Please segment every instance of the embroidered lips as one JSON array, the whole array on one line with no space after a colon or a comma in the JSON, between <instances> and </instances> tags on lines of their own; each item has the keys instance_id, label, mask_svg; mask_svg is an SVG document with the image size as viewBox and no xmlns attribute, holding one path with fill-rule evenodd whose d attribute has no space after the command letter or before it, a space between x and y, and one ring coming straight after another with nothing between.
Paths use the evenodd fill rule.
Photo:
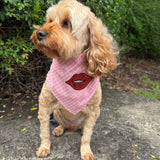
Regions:
<instances>
[{"instance_id":1,"label":"embroidered lips","mask_svg":"<svg viewBox=\"0 0 160 160\"><path fill-rule=\"evenodd\" d=\"M81 90L85 88L93 78L94 77L88 76L88 75L84 73L79 73L81 74L76 74L71 77L72 78L65 82L68 84L74 89L77 90Z\"/></svg>"}]
</instances>

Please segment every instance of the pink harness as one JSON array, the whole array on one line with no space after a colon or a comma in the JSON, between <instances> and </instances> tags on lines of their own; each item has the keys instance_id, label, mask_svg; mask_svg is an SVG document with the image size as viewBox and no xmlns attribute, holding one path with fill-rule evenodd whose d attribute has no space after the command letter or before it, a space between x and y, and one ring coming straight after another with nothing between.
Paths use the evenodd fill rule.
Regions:
<instances>
[{"instance_id":1,"label":"pink harness","mask_svg":"<svg viewBox=\"0 0 160 160\"><path fill-rule=\"evenodd\" d=\"M99 82L99 78L94 78L88 75L87 74L86 69L84 63L85 58L85 54L81 54L75 58L69 59L70 60L65 60L61 58L53 59L51 67L48 75L48 79L49 87L53 94L62 105L71 113L75 115L83 109L94 94L98 86Z\"/></svg>"}]
</instances>

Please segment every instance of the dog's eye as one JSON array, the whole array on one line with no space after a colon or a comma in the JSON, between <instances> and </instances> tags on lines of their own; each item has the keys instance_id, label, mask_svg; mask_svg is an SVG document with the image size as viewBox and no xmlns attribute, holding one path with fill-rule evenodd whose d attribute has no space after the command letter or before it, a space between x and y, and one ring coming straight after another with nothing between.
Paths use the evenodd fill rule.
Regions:
<instances>
[{"instance_id":1,"label":"dog's eye","mask_svg":"<svg viewBox=\"0 0 160 160\"><path fill-rule=\"evenodd\" d=\"M70 24L68 20L64 20L62 23L62 27L68 29L70 25Z\"/></svg>"},{"instance_id":2,"label":"dog's eye","mask_svg":"<svg viewBox=\"0 0 160 160\"><path fill-rule=\"evenodd\" d=\"M47 22L52 23L54 21L51 19Z\"/></svg>"}]
</instances>

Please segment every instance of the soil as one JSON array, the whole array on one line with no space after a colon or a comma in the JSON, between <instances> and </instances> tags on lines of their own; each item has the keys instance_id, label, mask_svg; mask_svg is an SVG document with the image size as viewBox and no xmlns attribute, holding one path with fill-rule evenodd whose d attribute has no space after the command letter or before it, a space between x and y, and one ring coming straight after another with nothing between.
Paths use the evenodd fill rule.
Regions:
<instances>
[{"instance_id":1,"label":"soil","mask_svg":"<svg viewBox=\"0 0 160 160\"><path fill-rule=\"evenodd\" d=\"M24 119L28 119L37 118L38 112L38 98L37 94L31 96L23 95L20 92L19 94L15 94L15 95L6 99L1 99L0 102L0 119L11 120L15 119L19 119L23 120Z\"/></svg>"},{"instance_id":2,"label":"soil","mask_svg":"<svg viewBox=\"0 0 160 160\"><path fill-rule=\"evenodd\" d=\"M149 79L153 81L160 81L160 58L156 60L148 59L143 59L129 58L125 58L121 60L121 62L117 68L117 69L108 74L104 75L102 78L102 85L106 86L112 89L116 89L122 91L128 92L132 92L132 89L138 90L142 90L146 91L150 90L150 86L148 86L143 82L143 78L144 76L148 76ZM159 87L160 87L160 86L156 86Z\"/></svg>"},{"instance_id":3,"label":"soil","mask_svg":"<svg viewBox=\"0 0 160 160\"><path fill-rule=\"evenodd\" d=\"M119 65L116 70L112 71L112 72L105 75L101 78L101 85L107 87L107 88L119 90L123 92L127 92L132 93L132 89L141 90L150 90L150 87L145 84L144 83L142 77L146 74L151 80L155 81L159 81L160 79L160 59L155 61L150 59L144 60L145 59L142 60L134 58L124 58ZM20 93L16 93L11 96L0 98L0 119L18 119L22 120L27 118L28 119L37 118L38 108L38 98L39 92L34 92L33 94L29 93L28 94ZM44 79L45 77L41 78ZM159 87L160 89L160 86L156 86Z\"/></svg>"}]
</instances>

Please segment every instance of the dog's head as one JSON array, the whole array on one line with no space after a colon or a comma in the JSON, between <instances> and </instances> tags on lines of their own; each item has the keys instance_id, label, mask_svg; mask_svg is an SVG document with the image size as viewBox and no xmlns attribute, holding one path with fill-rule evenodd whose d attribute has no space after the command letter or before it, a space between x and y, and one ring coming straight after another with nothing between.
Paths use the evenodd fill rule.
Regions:
<instances>
[{"instance_id":1,"label":"dog's head","mask_svg":"<svg viewBox=\"0 0 160 160\"><path fill-rule=\"evenodd\" d=\"M96 18L94 14L90 10L89 8L83 5L75 0L62 0L56 5L54 5L47 10L46 22L41 26L35 26L35 30L31 36L32 41L36 45L37 49L42 51L49 57L56 58L61 57L65 59L69 59L78 55L82 53L86 55L86 68L89 75L96 77L100 77L102 74L114 69L117 65L116 58L115 45L114 41L112 37L109 33L107 29L102 23L100 19Z\"/></svg>"}]
</instances>

